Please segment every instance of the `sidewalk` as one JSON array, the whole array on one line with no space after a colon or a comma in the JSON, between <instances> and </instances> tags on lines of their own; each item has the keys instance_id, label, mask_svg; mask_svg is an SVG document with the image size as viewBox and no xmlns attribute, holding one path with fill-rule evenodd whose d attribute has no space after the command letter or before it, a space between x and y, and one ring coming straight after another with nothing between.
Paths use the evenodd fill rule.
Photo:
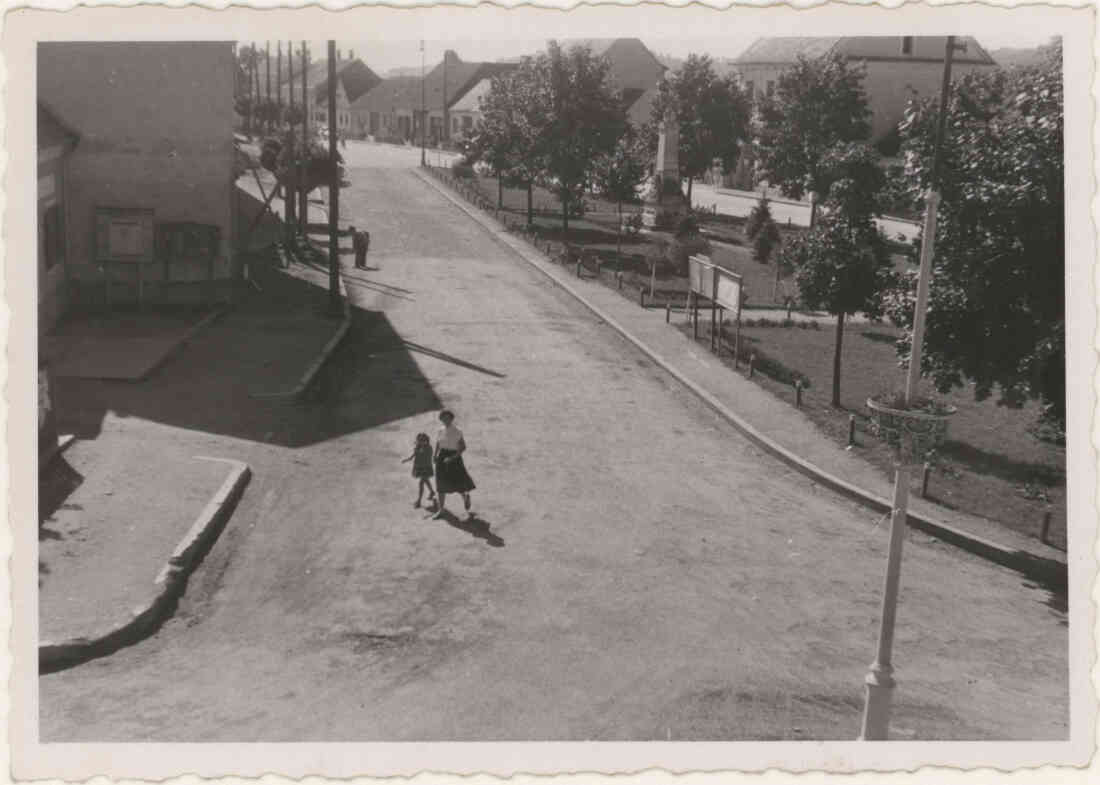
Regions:
<instances>
[{"instance_id":1,"label":"sidewalk","mask_svg":"<svg viewBox=\"0 0 1100 785\"><path fill-rule=\"evenodd\" d=\"M716 408L722 407L738 421L733 423L751 439L814 480L867 504L869 495L882 503L879 508L889 510L893 482L857 455L824 436L811 421L789 403L778 399L737 373L729 371L709 350L705 342L694 343L673 326L666 325L664 310L642 308L601 284L577 279L572 271L553 263L519 237L511 235L485 213L465 203L442 184L417 170L417 175L435 187L511 249L578 299ZM945 524L948 529L936 532L943 539L1016 566L1029 566L1037 559L1047 570L1066 563L1066 554L986 519L947 509L918 498L910 498L910 521ZM685 319L683 313L672 318Z\"/></svg>"},{"instance_id":2,"label":"sidewalk","mask_svg":"<svg viewBox=\"0 0 1100 785\"><path fill-rule=\"evenodd\" d=\"M149 633L170 614L189 573L224 525L250 475L246 462L266 456L265 444L291 444L311 437L308 428L295 426L286 404L257 399L257 393L293 402L293 392L317 367L346 320L327 314L328 296L311 267L293 262L284 270L271 262L273 255L254 261L252 275L257 284L238 306L197 334L156 374L140 384L120 385L99 379L64 377L57 380L59 429L79 436L76 443L40 477L39 564L39 666L47 671L106 654Z\"/></svg>"}]
</instances>

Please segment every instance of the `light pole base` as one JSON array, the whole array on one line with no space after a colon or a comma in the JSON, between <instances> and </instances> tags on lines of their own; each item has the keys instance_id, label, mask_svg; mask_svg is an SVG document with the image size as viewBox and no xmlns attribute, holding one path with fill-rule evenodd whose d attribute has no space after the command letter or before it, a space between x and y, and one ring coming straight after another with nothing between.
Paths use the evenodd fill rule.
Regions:
<instances>
[{"instance_id":1,"label":"light pole base","mask_svg":"<svg viewBox=\"0 0 1100 785\"><path fill-rule=\"evenodd\" d=\"M892 694L896 683L892 676L893 668L888 665L882 665L876 662L871 667L865 679L866 692L865 705L860 741L888 739L889 723Z\"/></svg>"}]
</instances>

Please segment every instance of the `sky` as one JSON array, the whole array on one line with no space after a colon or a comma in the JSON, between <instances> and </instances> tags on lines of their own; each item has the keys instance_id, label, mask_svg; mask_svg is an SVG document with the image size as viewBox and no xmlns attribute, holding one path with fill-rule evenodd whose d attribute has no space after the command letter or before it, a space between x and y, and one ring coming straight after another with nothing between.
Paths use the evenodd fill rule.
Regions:
<instances>
[{"instance_id":1,"label":"sky","mask_svg":"<svg viewBox=\"0 0 1100 785\"><path fill-rule=\"evenodd\" d=\"M457 39L425 42L424 60L428 69L440 61L445 50L452 49L465 61L493 61L534 53L545 46L546 38L517 39L504 40L482 39ZM419 68L421 64L420 41L411 40L365 40L355 41L343 40L336 43L343 57L350 51L380 75L393 68ZM734 35L710 39L695 39L643 37L643 41L653 52L683 58L692 53L704 53L718 59L736 57L760 36L754 34ZM988 50L1006 47L1032 47L1046 43L1049 37L1046 33L1024 27L1016 30L1000 30L995 34L975 35L981 45ZM309 45L313 62L326 57L327 45L325 41L312 41ZM276 47L272 40L272 55Z\"/></svg>"}]
</instances>

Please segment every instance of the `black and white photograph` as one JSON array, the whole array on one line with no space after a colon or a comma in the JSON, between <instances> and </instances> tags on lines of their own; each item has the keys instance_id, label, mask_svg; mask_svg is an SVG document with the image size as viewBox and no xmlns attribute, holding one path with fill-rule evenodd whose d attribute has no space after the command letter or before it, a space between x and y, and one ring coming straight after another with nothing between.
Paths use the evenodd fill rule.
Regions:
<instances>
[{"instance_id":1,"label":"black and white photograph","mask_svg":"<svg viewBox=\"0 0 1100 785\"><path fill-rule=\"evenodd\" d=\"M1091 80L1094 9L1050 8L603 8L567 10L442 7L314 9L91 8L15 13L6 27L9 524L12 530L12 751L16 777L358 775L670 770L852 771L1087 764L1094 752L1095 453L1092 446L1095 313Z\"/></svg>"}]
</instances>

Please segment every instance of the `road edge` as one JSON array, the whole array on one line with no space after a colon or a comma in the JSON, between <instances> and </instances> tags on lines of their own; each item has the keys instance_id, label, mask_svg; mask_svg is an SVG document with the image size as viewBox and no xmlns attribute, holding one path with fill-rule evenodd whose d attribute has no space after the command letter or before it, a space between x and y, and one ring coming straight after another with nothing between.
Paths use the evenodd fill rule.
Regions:
<instances>
[{"instance_id":1,"label":"road edge","mask_svg":"<svg viewBox=\"0 0 1100 785\"><path fill-rule=\"evenodd\" d=\"M226 479L176 546L154 581L154 593L145 604L134 609L129 620L91 637L74 638L59 642L40 641L38 645L39 674L47 674L110 654L123 647L139 641L158 628L174 611L176 602L185 590L188 579L231 516L251 477L249 465L239 460L195 456L199 460L208 460L228 463L231 467Z\"/></svg>"},{"instance_id":2,"label":"road edge","mask_svg":"<svg viewBox=\"0 0 1100 785\"><path fill-rule=\"evenodd\" d=\"M892 503L832 475L789 450L761 433L703 388L683 375L678 369L586 298L551 269L543 268L550 261L544 254L511 237L495 219L476 210L448 191L445 186L417 168L415 172L418 178L430 185L482 226L502 245L513 252L560 287L704 402L756 445L803 475L841 495L881 513L892 511ZM1053 559L1000 545L910 510L907 516L909 526L935 537L942 541L1035 579L1053 583L1060 587L1068 586L1068 565Z\"/></svg>"}]
</instances>

